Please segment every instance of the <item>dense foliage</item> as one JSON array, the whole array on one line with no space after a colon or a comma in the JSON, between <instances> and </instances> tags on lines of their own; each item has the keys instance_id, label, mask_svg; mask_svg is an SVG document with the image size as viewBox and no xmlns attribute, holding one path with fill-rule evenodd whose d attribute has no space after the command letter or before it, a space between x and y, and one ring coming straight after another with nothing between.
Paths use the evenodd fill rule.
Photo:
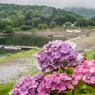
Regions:
<instances>
[{"instance_id":1,"label":"dense foliage","mask_svg":"<svg viewBox=\"0 0 95 95\"><path fill-rule=\"evenodd\" d=\"M65 26L69 26L73 24L70 22L65 22Z\"/></svg>"},{"instance_id":2,"label":"dense foliage","mask_svg":"<svg viewBox=\"0 0 95 95\"><path fill-rule=\"evenodd\" d=\"M8 4L4 4L0 3L0 32L9 32L9 31L11 32L25 30L32 30L36 28L41 29L52 28L56 26L63 26L63 24L67 26L72 24L75 24L75 26L82 27L95 26L95 17L93 17L90 19L85 18L82 16L81 16L69 11L65 11L64 9L57 8L59 9L53 7L41 6L33 5L35 6L26 5L22 5ZM9 29L8 30L8 31L5 30ZM76 25L75 23L76 21Z\"/></svg>"},{"instance_id":3,"label":"dense foliage","mask_svg":"<svg viewBox=\"0 0 95 95\"><path fill-rule=\"evenodd\" d=\"M47 26L51 26L49 27L51 28L56 26L54 25L61 26L66 22L68 22L68 21L72 23L76 21L77 19L78 18L82 16L79 16L76 14L72 12L68 12L62 9L57 9L53 7L42 6L38 6L22 5L8 4L4 4L0 3L0 30L2 33L2 31L6 29L4 28L8 25L11 25L11 27L14 28L15 31L26 30L34 28L37 28L39 24L45 24L45 28L47 28Z\"/></svg>"}]
</instances>

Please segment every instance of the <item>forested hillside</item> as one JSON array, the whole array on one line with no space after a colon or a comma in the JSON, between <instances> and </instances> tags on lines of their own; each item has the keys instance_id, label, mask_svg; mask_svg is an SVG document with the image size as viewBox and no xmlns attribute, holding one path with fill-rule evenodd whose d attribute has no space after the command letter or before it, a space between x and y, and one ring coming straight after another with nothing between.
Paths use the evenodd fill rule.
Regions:
<instances>
[{"instance_id":1,"label":"forested hillside","mask_svg":"<svg viewBox=\"0 0 95 95\"><path fill-rule=\"evenodd\" d=\"M81 15L87 18L91 18L95 16L95 9L91 8L85 8L79 7L81 8L73 7L66 7L64 8L66 11L70 11L75 13L79 15Z\"/></svg>"},{"instance_id":2,"label":"forested hillside","mask_svg":"<svg viewBox=\"0 0 95 95\"><path fill-rule=\"evenodd\" d=\"M87 27L88 25L93 26L95 26L95 18L87 19L82 16L80 16L74 13L69 11L65 11L64 9L57 9L53 7L41 6L36 6L38 5L33 6L27 5L22 5L8 4L4 4L0 3L0 32L9 32L25 30L37 29L41 29L52 28L56 26L63 26L64 23L66 25L64 26L69 26L73 24L75 22L76 22L75 26L80 26L84 27L85 26Z\"/></svg>"},{"instance_id":3,"label":"forested hillside","mask_svg":"<svg viewBox=\"0 0 95 95\"><path fill-rule=\"evenodd\" d=\"M69 21L70 22L72 23L76 21L77 19L78 18L82 16L79 16L76 14L72 12L68 12L62 9L57 9L53 7L41 6L37 6L23 5L7 4L0 4L0 30L8 30L9 28L9 32L11 27L16 29L18 30L22 29L20 30L26 30L32 28L38 27L39 26L37 25L42 26L38 24L44 24L44 27L47 28L49 26L53 27L52 26L53 23L55 26L55 22L58 27L58 25L60 26L64 24L64 23ZM52 21L54 22L51 22Z\"/></svg>"}]
</instances>

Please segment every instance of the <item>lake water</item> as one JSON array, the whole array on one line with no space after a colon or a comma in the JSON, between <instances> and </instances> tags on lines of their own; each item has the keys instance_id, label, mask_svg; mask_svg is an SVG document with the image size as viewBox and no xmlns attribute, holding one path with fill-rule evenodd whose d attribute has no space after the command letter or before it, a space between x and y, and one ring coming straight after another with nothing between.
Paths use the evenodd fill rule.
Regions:
<instances>
[{"instance_id":1,"label":"lake water","mask_svg":"<svg viewBox=\"0 0 95 95\"><path fill-rule=\"evenodd\" d=\"M32 35L0 35L0 45L9 45L18 46L16 45L23 46L35 46L42 47L42 46L50 41L55 40L59 40L57 39L62 40L66 40L66 38L60 38L46 37L40 37ZM13 53L11 54L16 53L19 51L12 50L8 50L0 49L0 56L2 56L8 53Z\"/></svg>"}]
</instances>

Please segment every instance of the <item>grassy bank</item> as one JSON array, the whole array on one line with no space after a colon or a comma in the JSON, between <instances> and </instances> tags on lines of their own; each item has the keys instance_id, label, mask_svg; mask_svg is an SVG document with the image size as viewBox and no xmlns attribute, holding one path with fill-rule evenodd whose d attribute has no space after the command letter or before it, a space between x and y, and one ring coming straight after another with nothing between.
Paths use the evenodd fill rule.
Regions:
<instances>
[{"instance_id":1,"label":"grassy bank","mask_svg":"<svg viewBox=\"0 0 95 95\"><path fill-rule=\"evenodd\" d=\"M9 95L9 93L13 87L15 83L16 82L11 82L4 84L0 84L0 95Z\"/></svg>"},{"instance_id":2,"label":"grassy bank","mask_svg":"<svg viewBox=\"0 0 95 95\"><path fill-rule=\"evenodd\" d=\"M92 50L85 53L84 55L86 56L87 60L92 60L93 58L93 54L95 54L95 52L93 48Z\"/></svg>"},{"instance_id":3,"label":"grassy bank","mask_svg":"<svg viewBox=\"0 0 95 95\"><path fill-rule=\"evenodd\" d=\"M42 29L34 28L27 30L19 30L21 31L17 30L19 31L10 32L10 33L21 32L34 32L43 31L41 32L46 31L44 32L49 31L55 30L58 29L56 30L63 29L90 29L95 30L95 27L91 26L92 27L76 27L78 26L72 27L65 27L61 26L57 27L57 26L53 28ZM3 35L4 33L7 34L7 32L3 32L3 31L4 30L0 31L0 35Z\"/></svg>"},{"instance_id":4,"label":"grassy bank","mask_svg":"<svg viewBox=\"0 0 95 95\"><path fill-rule=\"evenodd\" d=\"M28 51L23 51L23 50L20 52L12 55L11 53L10 55L10 53L5 56L0 58L0 62L4 62L9 61L7 60L13 58L26 57L31 57L33 53L37 53L42 49L40 48L38 49L32 49Z\"/></svg>"},{"instance_id":5,"label":"grassy bank","mask_svg":"<svg viewBox=\"0 0 95 95\"><path fill-rule=\"evenodd\" d=\"M40 49L34 49L27 51L22 51L16 54L10 55L5 56L0 58L0 62L3 62L8 60L8 59L22 57L31 57L33 53L37 53L43 48L38 48ZM16 82L8 82L10 83L0 84L0 95L9 95L9 93L12 89L13 87ZM37 73L41 73L39 72L41 71L34 66L32 66L29 68L29 72L28 70L27 75L36 75ZM35 69L35 70L34 71L34 69Z\"/></svg>"},{"instance_id":6,"label":"grassy bank","mask_svg":"<svg viewBox=\"0 0 95 95\"><path fill-rule=\"evenodd\" d=\"M57 26L53 28L41 29L40 30L36 28L33 28L29 30L25 30L28 32L29 31L30 32L39 31L46 30L59 29L95 29L95 27L91 26L92 27L76 27L78 26L72 27L65 27L61 26L57 27Z\"/></svg>"},{"instance_id":7,"label":"grassy bank","mask_svg":"<svg viewBox=\"0 0 95 95\"><path fill-rule=\"evenodd\" d=\"M28 29L30 30L26 30L24 31L23 29L23 32L36 32L41 31L41 32L45 31L43 32L49 31L62 29L88 29L95 30L95 27L76 27L78 26L74 27L66 27L61 26L57 27L44 29L40 29L40 30L36 28ZM15 32L17 32L16 30ZM20 32L20 31L19 30L19 32Z\"/></svg>"},{"instance_id":8,"label":"grassy bank","mask_svg":"<svg viewBox=\"0 0 95 95\"><path fill-rule=\"evenodd\" d=\"M77 40L89 37L95 36L95 33L91 33L93 34L90 34L86 36L76 39Z\"/></svg>"}]
</instances>

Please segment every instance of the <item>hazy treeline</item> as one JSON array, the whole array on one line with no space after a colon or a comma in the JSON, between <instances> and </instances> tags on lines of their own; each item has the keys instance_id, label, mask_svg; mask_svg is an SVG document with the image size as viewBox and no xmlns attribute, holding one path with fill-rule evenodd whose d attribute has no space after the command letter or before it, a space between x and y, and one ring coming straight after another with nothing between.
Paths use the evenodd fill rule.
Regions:
<instances>
[{"instance_id":1,"label":"hazy treeline","mask_svg":"<svg viewBox=\"0 0 95 95\"><path fill-rule=\"evenodd\" d=\"M81 15L87 18L90 18L95 17L95 8L89 8L77 7L65 7L64 9L67 11L71 11L79 15Z\"/></svg>"}]
</instances>

